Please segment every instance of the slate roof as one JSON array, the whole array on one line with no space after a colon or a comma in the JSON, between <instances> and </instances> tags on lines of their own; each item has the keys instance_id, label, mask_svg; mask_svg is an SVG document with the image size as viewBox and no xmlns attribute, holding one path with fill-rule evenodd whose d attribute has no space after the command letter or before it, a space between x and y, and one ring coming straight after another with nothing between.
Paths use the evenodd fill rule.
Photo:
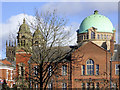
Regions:
<instances>
[{"instance_id":1,"label":"slate roof","mask_svg":"<svg viewBox=\"0 0 120 90\"><path fill-rule=\"evenodd\" d=\"M16 54L16 63L20 63L23 62L24 63L25 62L26 64L29 59L30 59L31 55L30 54L20 53L21 54Z\"/></svg>"},{"instance_id":2,"label":"slate roof","mask_svg":"<svg viewBox=\"0 0 120 90\"><path fill-rule=\"evenodd\" d=\"M1 60L0 62L5 65L13 65L8 61L6 60L8 59L3 59L5 60Z\"/></svg>"}]
</instances>

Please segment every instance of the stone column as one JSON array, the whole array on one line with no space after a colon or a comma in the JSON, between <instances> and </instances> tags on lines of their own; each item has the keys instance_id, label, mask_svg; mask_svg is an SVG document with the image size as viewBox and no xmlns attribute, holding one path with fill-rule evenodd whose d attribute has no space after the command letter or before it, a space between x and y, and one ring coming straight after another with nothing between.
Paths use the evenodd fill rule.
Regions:
<instances>
[{"instance_id":1,"label":"stone column","mask_svg":"<svg viewBox=\"0 0 120 90\"><path fill-rule=\"evenodd\" d=\"M94 32L95 32L95 39L97 39L97 35L96 28Z\"/></svg>"},{"instance_id":2,"label":"stone column","mask_svg":"<svg viewBox=\"0 0 120 90\"><path fill-rule=\"evenodd\" d=\"M91 31L92 30L88 29L88 39L91 39Z\"/></svg>"},{"instance_id":3,"label":"stone column","mask_svg":"<svg viewBox=\"0 0 120 90\"><path fill-rule=\"evenodd\" d=\"M115 38L115 36L116 30L113 30L113 40L116 41Z\"/></svg>"}]
</instances>

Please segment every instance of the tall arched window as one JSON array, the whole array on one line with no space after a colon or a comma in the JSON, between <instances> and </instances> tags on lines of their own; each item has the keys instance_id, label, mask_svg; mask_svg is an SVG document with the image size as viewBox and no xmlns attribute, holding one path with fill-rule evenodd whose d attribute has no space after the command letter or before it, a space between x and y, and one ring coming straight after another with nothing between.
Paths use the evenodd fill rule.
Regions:
<instances>
[{"instance_id":1,"label":"tall arched window","mask_svg":"<svg viewBox=\"0 0 120 90\"><path fill-rule=\"evenodd\" d=\"M81 40L83 40L83 35L81 35Z\"/></svg>"},{"instance_id":2,"label":"tall arched window","mask_svg":"<svg viewBox=\"0 0 120 90\"><path fill-rule=\"evenodd\" d=\"M106 37L107 41L108 39L108 34Z\"/></svg>"},{"instance_id":3,"label":"tall arched window","mask_svg":"<svg viewBox=\"0 0 120 90\"><path fill-rule=\"evenodd\" d=\"M97 36L97 39L99 39L99 33Z\"/></svg>"},{"instance_id":4,"label":"tall arched window","mask_svg":"<svg viewBox=\"0 0 120 90\"><path fill-rule=\"evenodd\" d=\"M23 46L22 39L21 41L21 46Z\"/></svg>"},{"instance_id":5,"label":"tall arched window","mask_svg":"<svg viewBox=\"0 0 120 90\"><path fill-rule=\"evenodd\" d=\"M35 41L35 44L38 44L38 41Z\"/></svg>"},{"instance_id":6,"label":"tall arched window","mask_svg":"<svg viewBox=\"0 0 120 90\"><path fill-rule=\"evenodd\" d=\"M24 41L24 47L25 45L25 39Z\"/></svg>"},{"instance_id":7,"label":"tall arched window","mask_svg":"<svg viewBox=\"0 0 120 90\"><path fill-rule=\"evenodd\" d=\"M94 61L92 59L88 59L90 60L87 60L87 75L94 75Z\"/></svg>"},{"instance_id":8,"label":"tall arched window","mask_svg":"<svg viewBox=\"0 0 120 90\"><path fill-rule=\"evenodd\" d=\"M104 35L104 39L106 39L106 35Z\"/></svg>"},{"instance_id":9,"label":"tall arched window","mask_svg":"<svg viewBox=\"0 0 120 90\"><path fill-rule=\"evenodd\" d=\"M92 31L91 34L91 39L95 39L95 32Z\"/></svg>"}]
</instances>

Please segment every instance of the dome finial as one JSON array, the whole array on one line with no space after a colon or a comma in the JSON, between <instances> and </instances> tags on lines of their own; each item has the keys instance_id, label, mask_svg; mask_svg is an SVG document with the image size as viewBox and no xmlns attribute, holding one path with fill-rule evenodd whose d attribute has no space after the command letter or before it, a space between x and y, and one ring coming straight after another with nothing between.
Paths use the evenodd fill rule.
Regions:
<instances>
[{"instance_id":1,"label":"dome finial","mask_svg":"<svg viewBox=\"0 0 120 90\"><path fill-rule=\"evenodd\" d=\"M25 17L23 20L23 23L25 23Z\"/></svg>"},{"instance_id":2,"label":"dome finial","mask_svg":"<svg viewBox=\"0 0 120 90\"><path fill-rule=\"evenodd\" d=\"M96 10L95 9L94 14L98 14L98 10Z\"/></svg>"}]
</instances>

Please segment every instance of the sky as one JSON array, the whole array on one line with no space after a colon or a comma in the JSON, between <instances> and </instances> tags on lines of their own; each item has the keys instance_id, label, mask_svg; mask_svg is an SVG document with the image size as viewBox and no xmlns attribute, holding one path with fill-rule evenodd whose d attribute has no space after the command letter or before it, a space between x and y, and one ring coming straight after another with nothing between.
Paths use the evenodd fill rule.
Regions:
<instances>
[{"instance_id":1,"label":"sky","mask_svg":"<svg viewBox=\"0 0 120 90\"><path fill-rule=\"evenodd\" d=\"M77 2L72 1L70 0L69 2L66 0L62 1L58 0L57 2L54 0L51 1L53 2L48 1L42 2L36 2L38 1L32 2L30 0L25 2L17 2L14 0L13 0L10 2L6 1L8 0L3 0L0 4L1 8L1 12L0 29L1 29L0 36L0 58L4 58L6 57L5 54L6 53L5 48L5 42L10 39L9 36L12 32L16 36L19 29L19 26L22 24L23 20L23 18L27 18L27 20L30 20L31 22L35 15L35 10L43 11L44 12L48 10L51 11L55 9L57 10L57 14L65 17L68 19L68 23L66 27L66 29L68 29L69 30L72 25L72 28L70 32L72 32L73 33L71 37L74 40L68 45L72 45L76 44L76 39L77 34L76 31L79 27L83 19L87 17L88 16L93 14L94 10L98 10L100 15L101 14L107 16L111 21L112 22L114 27L115 27L117 32L115 33L118 33L118 4L117 0L114 1L116 2L109 2L106 0L105 2L105 0L101 2L97 2L94 0L89 2L85 0L87 2L82 2L81 0L77 0ZM118 35L116 35L117 42L118 44Z\"/></svg>"}]
</instances>

